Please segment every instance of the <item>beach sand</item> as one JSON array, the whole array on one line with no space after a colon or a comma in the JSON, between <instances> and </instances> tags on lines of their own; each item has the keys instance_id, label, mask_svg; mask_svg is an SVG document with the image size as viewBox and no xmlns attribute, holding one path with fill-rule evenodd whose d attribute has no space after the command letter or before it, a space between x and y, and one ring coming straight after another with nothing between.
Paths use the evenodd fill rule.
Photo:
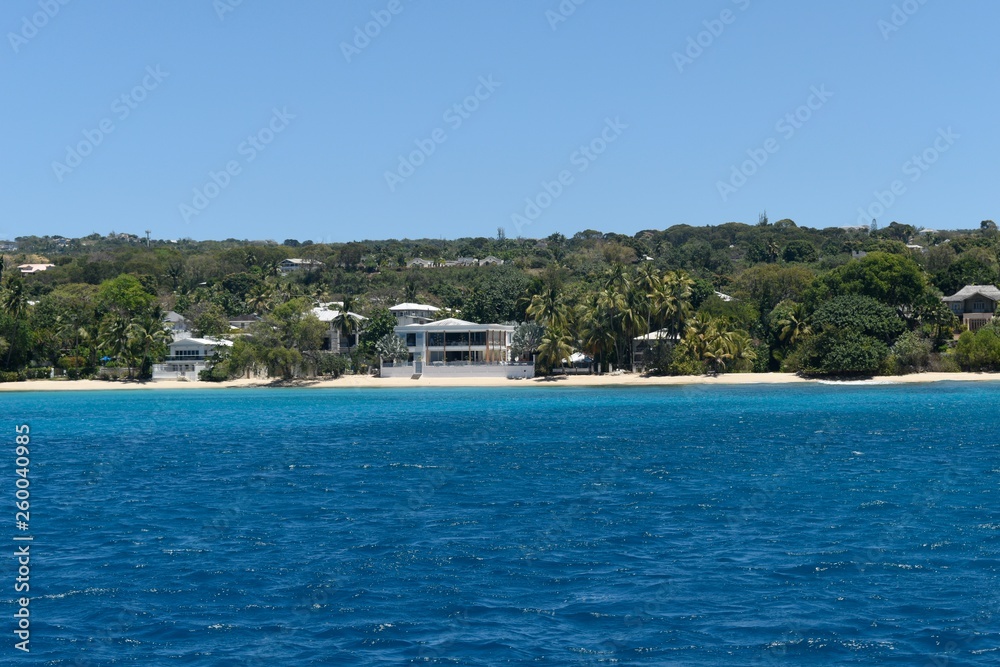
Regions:
<instances>
[{"instance_id":1,"label":"beach sand","mask_svg":"<svg viewBox=\"0 0 1000 667\"><path fill-rule=\"evenodd\" d=\"M345 376L335 380L302 380L286 383L257 379L242 379L219 383L174 381L136 382L85 380L33 380L24 382L0 383L0 392L14 391L143 390L186 389L212 389L274 387L344 388L488 387L581 387L626 386L793 384L874 385L952 381L1000 381L1000 373L924 373L901 376L888 376L846 381L806 379L790 373L742 373L713 376L690 376L646 377L639 374L623 373L619 374L561 376L528 379L478 378L423 378L416 380L405 378L377 378L369 376Z\"/></svg>"}]
</instances>

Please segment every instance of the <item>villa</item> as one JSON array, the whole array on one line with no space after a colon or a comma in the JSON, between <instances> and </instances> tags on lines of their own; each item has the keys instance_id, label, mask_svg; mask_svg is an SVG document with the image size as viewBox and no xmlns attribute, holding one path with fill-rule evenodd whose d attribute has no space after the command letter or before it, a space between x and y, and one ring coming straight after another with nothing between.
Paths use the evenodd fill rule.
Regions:
<instances>
[{"instance_id":1,"label":"villa","mask_svg":"<svg viewBox=\"0 0 1000 667\"><path fill-rule=\"evenodd\" d=\"M168 311L164 316L162 321L165 328L169 329L173 334L174 339L177 340L181 338L190 337L191 334L192 322L175 311Z\"/></svg>"},{"instance_id":2,"label":"villa","mask_svg":"<svg viewBox=\"0 0 1000 667\"><path fill-rule=\"evenodd\" d=\"M357 336L363 328L366 317L356 313L348 312L349 316L355 320L357 328L353 335L354 341L342 337L337 321L340 316L340 310L329 308L334 305L342 307L342 303L337 302L321 303L311 311L319 320L327 325L327 330L324 335L323 350L335 352L345 352L357 343Z\"/></svg>"},{"instance_id":3,"label":"villa","mask_svg":"<svg viewBox=\"0 0 1000 667\"><path fill-rule=\"evenodd\" d=\"M413 268L413 267L420 268L432 268L436 265L433 261L420 258L414 258L407 263L407 266Z\"/></svg>"},{"instance_id":4,"label":"villa","mask_svg":"<svg viewBox=\"0 0 1000 667\"><path fill-rule=\"evenodd\" d=\"M992 285L967 285L952 296L943 297L943 301L950 307L952 311L970 331L977 331L992 319L996 311L997 303L1000 299L1000 289Z\"/></svg>"},{"instance_id":5,"label":"villa","mask_svg":"<svg viewBox=\"0 0 1000 667\"><path fill-rule=\"evenodd\" d=\"M211 358L218 347L229 347L233 346L233 341L211 338L201 338L187 337L175 340L169 344L169 352L163 363L153 365L152 380L168 380L185 379L191 381L199 381L198 375L200 371L208 369L211 365Z\"/></svg>"},{"instance_id":6,"label":"villa","mask_svg":"<svg viewBox=\"0 0 1000 667\"><path fill-rule=\"evenodd\" d=\"M417 324L422 324L433 321L440 309L431 305L411 303L407 302L396 305L388 309L396 318L398 325Z\"/></svg>"},{"instance_id":7,"label":"villa","mask_svg":"<svg viewBox=\"0 0 1000 667\"><path fill-rule=\"evenodd\" d=\"M296 258L290 258L282 261L279 266L280 272L284 275L301 270L311 270L321 268L325 264L316 260Z\"/></svg>"},{"instance_id":8,"label":"villa","mask_svg":"<svg viewBox=\"0 0 1000 667\"><path fill-rule=\"evenodd\" d=\"M404 340L409 351L409 361L396 364L382 363L381 377L410 377L417 379L423 375L430 377L488 377L531 378L534 374L534 363L512 363L511 346L514 328L510 325L494 324L479 324L452 318L424 323L415 323L396 326L393 331Z\"/></svg>"}]
</instances>

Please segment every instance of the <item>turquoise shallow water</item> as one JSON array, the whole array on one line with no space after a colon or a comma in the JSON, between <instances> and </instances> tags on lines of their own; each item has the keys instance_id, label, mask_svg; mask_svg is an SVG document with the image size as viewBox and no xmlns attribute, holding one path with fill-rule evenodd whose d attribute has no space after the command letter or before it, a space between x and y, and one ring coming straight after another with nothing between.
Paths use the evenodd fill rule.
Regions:
<instances>
[{"instance_id":1,"label":"turquoise shallow water","mask_svg":"<svg viewBox=\"0 0 1000 667\"><path fill-rule=\"evenodd\" d=\"M994 665L1000 657L1000 502L1000 385L955 383L922 386L692 387L593 389L230 390L0 394L8 443L0 494L10 497L5 540L13 545L14 424L32 425L32 663L54 665L392 665L664 665ZM13 665L14 560L3 560L3 663Z\"/></svg>"}]
</instances>

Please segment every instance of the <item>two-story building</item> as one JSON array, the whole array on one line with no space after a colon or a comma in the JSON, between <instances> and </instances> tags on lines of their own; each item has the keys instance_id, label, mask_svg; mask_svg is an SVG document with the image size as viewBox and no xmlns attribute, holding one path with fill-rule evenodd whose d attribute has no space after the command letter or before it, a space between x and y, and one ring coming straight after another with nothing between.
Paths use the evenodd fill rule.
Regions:
<instances>
[{"instance_id":1,"label":"two-story building","mask_svg":"<svg viewBox=\"0 0 1000 667\"><path fill-rule=\"evenodd\" d=\"M409 361L397 364L382 363L381 377L486 377L529 378L534 376L534 363L518 363L512 361L511 349L514 326L498 324L479 324L453 318L449 318L436 321L401 325L394 328L395 334L404 340L409 352Z\"/></svg>"},{"instance_id":2,"label":"two-story building","mask_svg":"<svg viewBox=\"0 0 1000 667\"><path fill-rule=\"evenodd\" d=\"M952 296L943 297L943 301L949 306L952 311L970 331L976 331L992 319L996 312L997 304L1000 299L1000 289L993 285L967 285Z\"/></svg>"},{"instance_id":3,"label":"two-story building","mask_svg":"<svg viewBox=\"0 0 1000 667\"><path fill-rule=\"evenodd\" d=\"M212 357L219 347L232 347L233 341L211 338L201 338L188 337L176 339L169 344L169 352L163 363L153 365L152 380L168 380L185 379L191 381L199 381L198 373L210 367Z\"/></svg>"},{"instance_id":4,"label":"two-story building","mask_svg":"<svg viewBox=\"0 0 1000 667\"><path fill-rule=\"evenodd\" d=\"M410 302L398 304L389 308L390 312L396 317L397 325L418 324L426 323L434 320L440 309L431 305L411 303Z\"/></svg>"},{"instance_id":5,"label":"two-story building","mask_svg":"<svg viewBox=\"0 0 1000 667\"><path fill-rule=\"evenodd\" d=\"M320 304L311 311L320 321L327 325L327 330L324 335L323 350L335 352L347 352L352 346L357 344L358 336L364 327L365 317L356 313L350 312L346 314L355 320L355 333L348 337L342 336L339 321L342 303L338 302ZM331 308L331 306L338 306L338 308Z\"/></svg>"}]
</instances>

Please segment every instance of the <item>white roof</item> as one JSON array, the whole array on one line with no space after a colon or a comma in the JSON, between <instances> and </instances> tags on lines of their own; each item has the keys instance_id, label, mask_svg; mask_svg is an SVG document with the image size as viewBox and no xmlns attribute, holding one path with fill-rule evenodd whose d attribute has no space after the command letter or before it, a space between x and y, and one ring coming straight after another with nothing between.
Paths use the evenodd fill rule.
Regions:
<instances>
[{"instance_id":1,"label":"white roof","mask_svg":"<svg viewBox=\"0 0 1000 667\"><path fill-rule=\"evenodd\" d=\"M446 318L441 320L425 324L420 326L476 326L476 323L462 320L455 318Z\"/></svg>"},{"instance_id":2,"label":"white roof","mask_svg":"<svg viewBox=\"0 0 1000 667\"><path fill-rule=\"evenodd\" d=\"M411 303L407 302L408 303L402 303L389 308L390 312L403 311L422 311L437 312L441 309L431 305Z\"/></svg>"},{"instance_id":3,"label":"white roof","mask_svg":"<svg viewBox=\"0 0 1000 667\"><path fill-rule=\"evenodd\" d=\"M322 262L317 260L297 258L290 258L282 261L285 263L289 263L303 265L322 265Z\"/></svg>"},{"instance_id":4,"label":"white roof","mask_svg":"<svg viewBox=\"0 0 1000 667\"><path fill-rule=\"evenodd\" d=\"M44 271L55 266L54 264L24 264L17 267L22 273L32 273L37 272Z\"/></svg>"},{"instance_id":5,"label":"white roof","mask_svg":"<svg viewBox=\"0 0 1000 667\"><path fill-rule=\"evenodd\" d=\"M995 285L967 285L953 295L944 297L942 300L946 302L954 302L963 301L976 295L984 296L994 301L1000 301L1000 291Z\"/></svg>"},{"instance_id":6,"label":"white roof","mask_svg":"<svg viewBox=\"0 0 1000 667\"><path fill-rule=\"evenodd\" d=\"M312 309L311 311L321 322L331 322L340 316L340 310L331 310L321 306ZM368 319L359 314L349 311L348 312L349 315L358 320Z\"/></svg>"},{"instance_id":7,"label":"white roof","mask_svg":"<svg viewBox=\"0 0 1000 667\"><path fill-rule=\"evenodd\" d=\"M634 338L635 341L646 340L676 339L679 337L675 334L670 334L665 328L660 330L654 331L639 337Z\"/></svg>"},{"instance_id":8,"label":"white roof","mask_svg":"<svg viewBox=\"0 0 1000 667\"><path fill-rule=\"evenodd\" d=\"M723 293L719 291L714 291L714 294L724 301L728 302L732 301L733 297L729 295Z\"/></svg>"},{"instance_id":9,"label":"white roof","mask_svg":"<svg viewBox=\"0 0 1000 667\"><path fill-rule=\"evenodd\" d=\"M175 341L170 345L176 345L181 343L190 344L212 346L233 346L233 341L224 339L187 337Z\"/></svg>"}]
</instances>

